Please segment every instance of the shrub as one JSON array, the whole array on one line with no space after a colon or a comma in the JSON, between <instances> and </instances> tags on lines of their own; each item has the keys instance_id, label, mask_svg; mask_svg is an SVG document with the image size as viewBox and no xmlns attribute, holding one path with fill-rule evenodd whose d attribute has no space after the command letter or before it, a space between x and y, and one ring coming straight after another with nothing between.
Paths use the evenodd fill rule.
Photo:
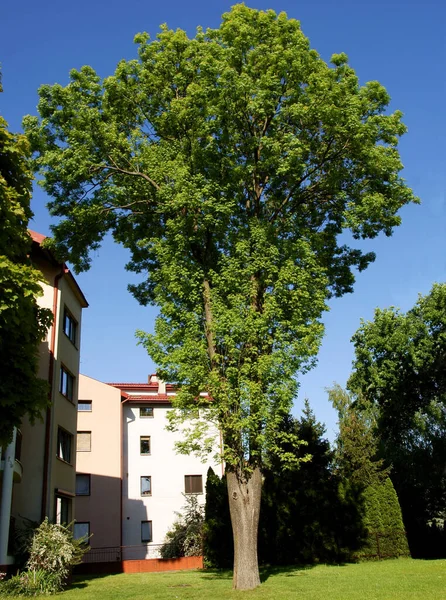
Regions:
<instances>
[{"instance_id":1,"label":"shrub","mask_svg":"<svg viewBox=\"0 0 446 600\"><path fill-rule=\"evenodd\" d=\"M33 596L54 594L62 590L72 567L80 562L87 549L84 539L74 541L72 531L67 527L49 523L47 517L35 531L29 545L29 558L26 564L27 570L0 584L0 595L19 596Z\"/></svg>"},{"instance_id":2,"label":"shrub","mask_svg":"<svg viewBox=\"0 0 446 600\"><path fill-rule=\"evenodd\" d=\"M363 492L365 508L364 522L369 534L367 542L358 554L358 558L388 558L402 556L409 556L409 548L402 518L400 505L393 484L389 477L368 486Z\"/></svg>"},{"instance_id":3,"label":"shrub","mask_svg":"<svg viewBox=\"0 0 446 600\"><path fill-rule=\"evenodd\" d=\"M42 569L31 571L25 571L14 576L1 584L0 590L3 595L14 596L28 596L51 595L61 591L63 584L59 575L55 573L51 573Z\"/></svg>"},{"instance_id":4,"label":"shrub","mask_svg":"<svg viewBox=\"0 0 446 600\"><path fill-rule=\"evenodd\" d=\"M74 540L70 529L61 525L49 523L47 517L36 530L32 539L30 547L30 556L27 563L28 570L43 570L49 573L58 574L62 580L69 574L71 567L81 562L82 557L86 550L85 543L86 540Z\"/></svg>"},{"instance_id":5,"label":"shrub","mask_svg":"<svg viewBox=\"0 0 446 600\"><path fill-rule=\"evenodd\" d=\"M160 549L161 558L176 558L186 556L198 556L202 555L203 522L203 507L199 504L196 496L192 495L190 496L185 496L186 503L183 509L184 513L176 513L177 519L167 533L165 542Z\"/></svg>"}]
</instances>

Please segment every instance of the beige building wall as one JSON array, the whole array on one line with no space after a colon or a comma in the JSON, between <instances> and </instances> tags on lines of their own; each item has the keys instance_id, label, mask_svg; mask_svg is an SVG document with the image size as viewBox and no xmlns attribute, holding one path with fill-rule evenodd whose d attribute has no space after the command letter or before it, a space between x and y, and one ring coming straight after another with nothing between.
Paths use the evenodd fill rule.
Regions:
<instances>
[{"instance_id":1,"label":"beige building wall","mask_svg":"<svg viewBox=\"0 0 446 600\"><path fill-rule=\"evenodd\" d=\"M88 305L74 278L66 267L55 260L52 254L40 246L43 236L32 234L34 242L32 256L33 264L40 269L44 277L43 294L39 299L40 306L50 309L54 315L53 323L46 338L40 345L39 377L48 381L50 385L51 406L42 415L42 420L31 424L27 418L22 422L21 429L23 438L21 460L23 467L22 481L14 485L11 515L16 518L19 525L22 517L38 522L46 515L53 521L57 519L56 510L56 496L62 497L66 509L65 516L70 522L74 516L75 478L77 401L79 370L79 356L82 309ZM58 428L63 428L71 437L71 456L69 461L58 458ZM60 392L60 368L62 364L67 368L74 381L73 392L70 399ZM70 340L64 331L64 315L67 308L76 324L74 340Z\"/></svg>"},{"instance_id":2,"label":"beige building wall","mask_svg":"<svg viewBox=\"0 0 446 600\"><path fill-rule=\"evenodd\" d=\"M91 403L91 410L78 410L78 432L91 433L91 442L90 449L80 446L77 455L77 474L90 476L90 484L89 495L77 495L75 519L79 523L89 523L89 530L92 535L90 543L93 548L121 546L121 468L122 440L121 395L120 390L116 389L87 376L79 375L79 404L84 409ZM85 493L85 488L79 487L78 492Z\"/></svg>"}]
</instances>

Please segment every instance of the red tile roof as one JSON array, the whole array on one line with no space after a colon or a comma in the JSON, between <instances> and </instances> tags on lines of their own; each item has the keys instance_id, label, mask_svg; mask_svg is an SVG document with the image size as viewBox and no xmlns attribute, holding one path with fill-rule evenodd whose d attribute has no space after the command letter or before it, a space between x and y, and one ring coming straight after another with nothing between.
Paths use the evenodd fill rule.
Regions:
<instances>
[{"instance_id":1,"label":"red tile roof","mask_svg":"<svg viewBox=\"0 0 446 600\"><path fill-rule=\"evenodd\" d=\"M158 394L150 396L146 395L127 395L126 402L129 403L135 402L142 403L140 402L147 403L170 403L173 397L165 394Z\"/></svg>"},{"instance_id":2,"label":"red tile roof","mask_svg":"<svg viewBox=\"0 0 446 600\"><path fill-rule=\"evenodd\" d=\"M45 240L47 236L44 235L29 229L28 230L28 231L33 241L39 244L40 244Z\"/></svg>"}]
</instances>

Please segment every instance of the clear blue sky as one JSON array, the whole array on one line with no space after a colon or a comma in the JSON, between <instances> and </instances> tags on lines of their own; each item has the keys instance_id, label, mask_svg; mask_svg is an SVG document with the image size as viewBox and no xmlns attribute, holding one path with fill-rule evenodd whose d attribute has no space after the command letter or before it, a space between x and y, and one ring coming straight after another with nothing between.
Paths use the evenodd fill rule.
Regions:
<instances>
[{"instance_id":1,"label":"clear blue sky","mask_svg":"<svg viewBox=\"0 0 446 600\"><path fill-rule=\"evenodd\" d=\"M328 436L333 439L336 426L336 416L329 405L324 388L335 381L344 384L350 372L353 353L350 339L362 319L371 319L375 307L397 306L405 310L413 305L419 293L427 293L434 281L444 281L446 272L445 121L446 4L440 0L378 0L372 3L353 0L316 0L305 2L269 0L248 3L251 7L287 12L288 16L299 19L314 48L327 60L335 52L346 52L361 81L380 80L392 97L391 109L402 109L410 132L402 139L400 150L405 167L404 176L421 200L423 205L406 207L402 212L403 223L390 238L378 238L363 245L377 252L377 261L358 277L354 293L332 302L330 312L325 315L326 333L317 368L303 378L295 412L300 412L304 396L309 397L318 418L326 423ZM173 28L182 27L192 36L197 25L217 27L222 13L228 10L232 3L219 0L155 1L78 0L73 2L23 0L4 3L1 13L0 60L2 64L4 93L0 95L0 113L7 119L11 130L20 131L22 115L36 114L37 90L40 84L67 83L69 70L89 63L102 77L111 74L120 58L135 58L134 34L143 30L155 35L160 24L166 22ZM103 381L143 381L155 368L143 350L135 345L134 330L151 330L156 310L140 307L125 289L132 277L124 270L126 252L108 242L96 257L91 271L77 278L90 303L83 320L81 371ZM34 220L31 227L44 234L49 234L50 218L45 207L47 197L37 188L33 200Z\"/></svg>"}]
</instances>

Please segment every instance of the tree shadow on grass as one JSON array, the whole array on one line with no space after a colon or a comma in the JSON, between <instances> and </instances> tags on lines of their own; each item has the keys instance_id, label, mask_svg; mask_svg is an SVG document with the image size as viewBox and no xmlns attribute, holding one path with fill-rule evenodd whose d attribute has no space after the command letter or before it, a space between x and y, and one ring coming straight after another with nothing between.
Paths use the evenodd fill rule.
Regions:
<instances>
[{"instance_id":1,"label":"tree shadow on grass","mask_svg":"<svg viewBox=\"0 0 446 600\"><path fill-rule=\"evenodd\" d=\"M302 575L304 571L311 570L316 565L312 564L308 564L304 565L278 566L266 566L260 568L260 579L262 583L266 581L269 577L273 577L279 575L281 576L292 577L299 575Z\"/></svg>"},{"instance_id":2,"label":"tree shadow on grass","mask_svg":"<svg viewBox=\"0 0 446 600\"><path fill-rule=\"evenodd\" d=\"M69 585L66 589L82 589L88 587L88 582L92 580L101 579L107 577L109 577L120 574L118 573L99 573L95 574L83 574L73 575Z\"/></svg>"},{"instance_id":3,"label":"tree shadow on grass","mask_svg":"<svg viewBox=\"0 0 446 600\"><path fill-rule=\"evenodd\" d=\"M294 566L274 567L260 567L260 579L262 583L272 576L280 575L290 577L298 575L307 570L311 569L316 565L292 565ZM220 569L205 569L200 574L200 578L208 581L217 580L231 580L233 576L232 570Z\"/></svg>"},{"instance_id":4,"label":"tree shadow on grass","mask_svg":"<svg viewBox=\"0 0 446 600\"><path fill-rule=\"evenodd\" d=\"M200 572L200 578L206 580L210 581L215 580L231 580L233 575L232 570L222 569L205 569Z\"/></svg>"}]
</instances>

